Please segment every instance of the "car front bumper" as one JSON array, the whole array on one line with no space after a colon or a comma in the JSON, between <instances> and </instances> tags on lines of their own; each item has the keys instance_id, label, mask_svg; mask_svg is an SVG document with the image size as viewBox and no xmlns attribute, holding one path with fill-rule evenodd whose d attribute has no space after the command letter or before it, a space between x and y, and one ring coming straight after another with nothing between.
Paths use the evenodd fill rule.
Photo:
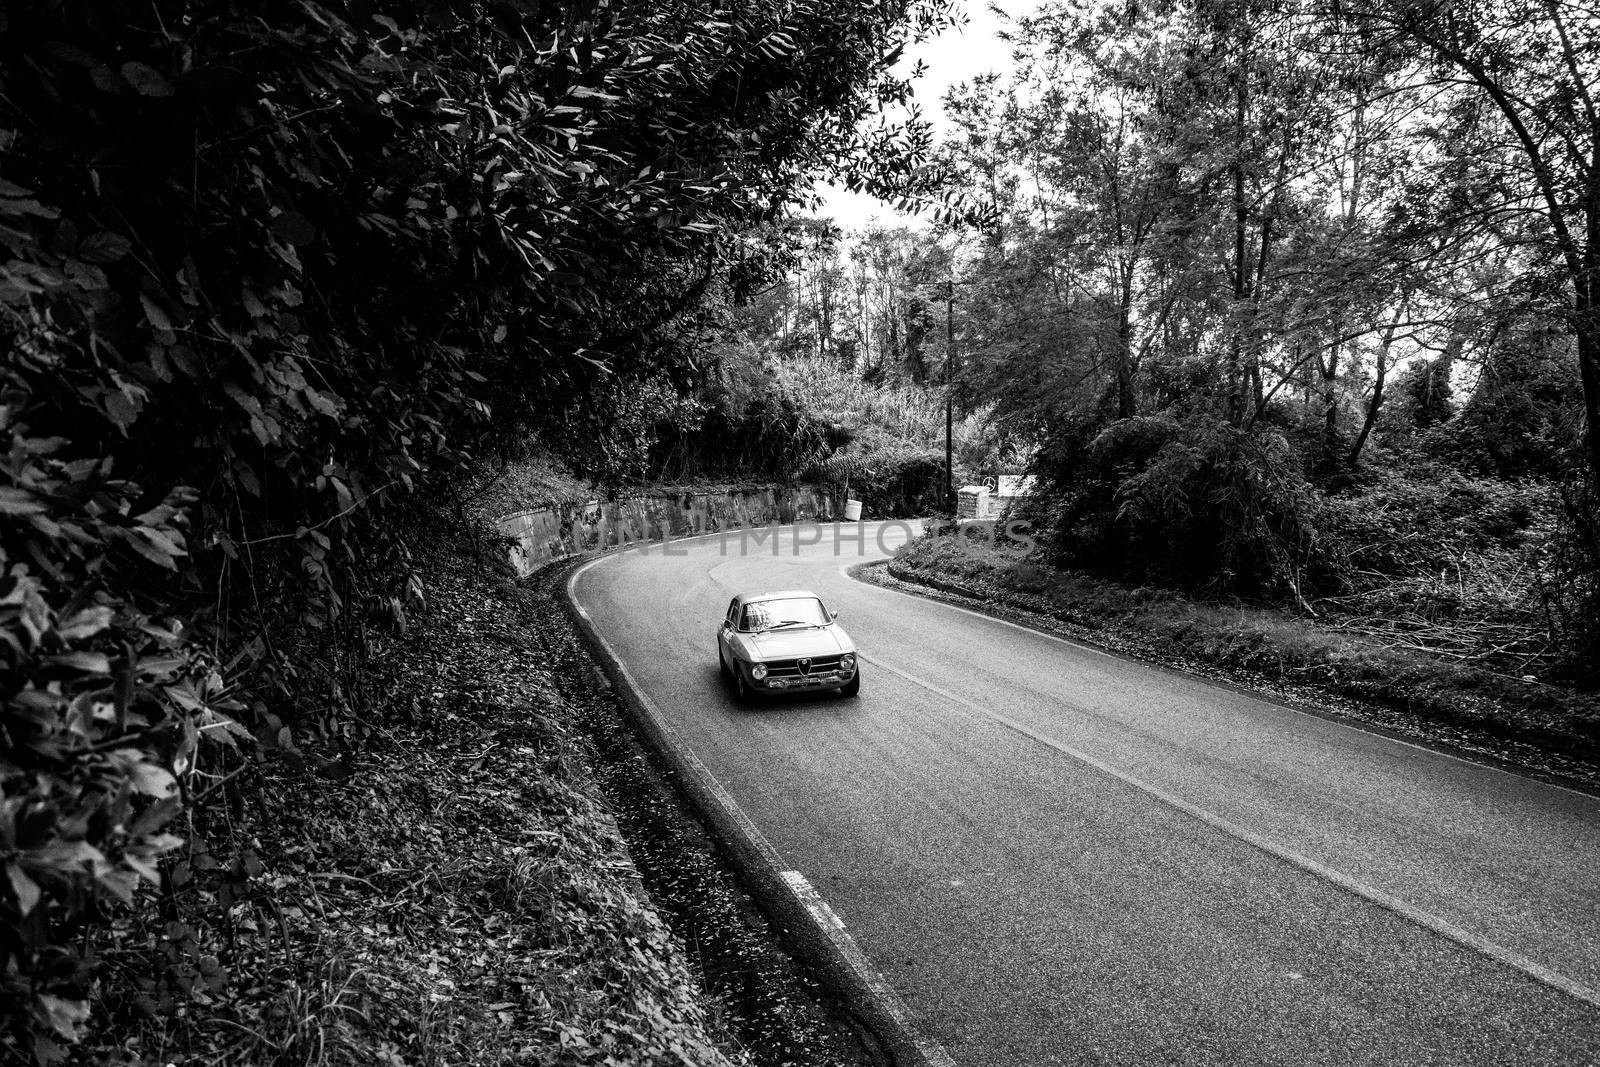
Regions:
<instances>
[{"instance_id":1,"label":"car front bumper","mask_svg":"<svg viewBox=\"0 0 1600 1067\"><path fill-rule=\"evenodd\" d=\"M855 672L829 671L800 677L769 677L753 684L771 690L797 690L827 688L842 685L849 681Z\"/></svg>"}]
</instances>

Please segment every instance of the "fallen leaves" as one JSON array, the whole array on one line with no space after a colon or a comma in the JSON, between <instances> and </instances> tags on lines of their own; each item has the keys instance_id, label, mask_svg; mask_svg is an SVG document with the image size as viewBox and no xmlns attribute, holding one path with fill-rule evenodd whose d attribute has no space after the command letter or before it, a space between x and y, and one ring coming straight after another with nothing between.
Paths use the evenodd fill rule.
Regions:
<instances>
[{"instance_id":1,"label":"fallen leaves","mask_svg":"<svg viewBox=\"0 0 1600 1067\"><path fill-rule=\"evenodd\" d=\"M446 1062L483 1064L736 1063L708 1035L703 1001L667 928L646 898L616 826L588 776L585 755L514 587L454 549L424 563L429 607L410 630L379 650L358 681L375 695L379 733L359 752L324 753L305 740L306 759L278 758L264 769L232 834L206 826L218 854L185 863L182 932L123 924L107 949L112 974L83 1059L110 1062L155 1062L234 1063L295 1060L350 1064ZM167 961L164 978L141 962L153 953ZM317 768L337 760L349 772L331 779Z\"/></svg>"}]
</instances>

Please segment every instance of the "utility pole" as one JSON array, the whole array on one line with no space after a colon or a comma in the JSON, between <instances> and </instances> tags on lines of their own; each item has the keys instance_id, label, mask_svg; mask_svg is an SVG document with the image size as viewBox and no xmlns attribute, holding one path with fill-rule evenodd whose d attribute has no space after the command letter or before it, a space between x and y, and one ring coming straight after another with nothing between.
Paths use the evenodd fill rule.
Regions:
<instances>
[{"instance_id":1,"label":"utility pole","mask_svg":"<svg viewBox=\"0 0 1600 1067\"><path fill-rule=\"evenodd\" d=\"M954 387L953 364L954 337L953 324L953 303L954 279L952 274L947 280L946 360L945 465L946 507L952 519L956 517L956 488L953 482L953 391Z\"/></svg>"}]
</instances>

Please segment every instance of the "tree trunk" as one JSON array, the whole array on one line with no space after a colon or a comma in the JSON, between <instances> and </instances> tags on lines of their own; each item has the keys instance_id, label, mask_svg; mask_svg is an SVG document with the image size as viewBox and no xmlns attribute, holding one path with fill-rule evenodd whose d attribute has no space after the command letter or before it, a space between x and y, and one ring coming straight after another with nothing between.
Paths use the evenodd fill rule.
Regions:
<instances>
[{"instance_id":1,"label":"tree trunk","mask_svg":"<svg viewBox=\"0 0 1600 1067\"><path fill-rule=\"evenodd\" d=\"M1596 491L1600 493L1600 324L1595 317L1595 309L1589 308L1577 326L1576 337L1584 406L1587 452L1590 480Z\"/></svg>"},{"instance_id":2,"label":"tree trunk","mask_svg":"<svg viewBox=\"0 0 1600 1067\"><path fill-rule=\"evenodd\" d=\"M1600 276L1600 180L1599 176L1589 181L1588 210L1585 229L1586 239L1582 260L1585 270L1574 279L1574 330L1583 396L1589 480L1596 494L1600 494L1600 311L1594 303L1596 281ZM1594 146L1594 162L1600 165L1600 136Z\"/></svg>"},{"instance_id":3,"label":"tree trunk","mask_svg":"<svg viewBox=\"0 0 1600 1067\"><path fill-rule=\"evenodd\" d=\"M1333 324L1335 338L1329 346L1326 361L1319 355L1316 361L1321 376L1322 397L1325 408L1324 444L1325 455L1331 455L1337 438L1338 426L1338 410L1336 386L1339 360L1344 326L1342 320L1336 319Z\"/></svg>"},{"instance_id":4,"label":"tree trunk","mask_svg":"<svg viewBox=\"0 0 1600 1067\"><path fill-rule=\"evenodd\" d=\"M1388 359L1397 327L1406 309L1406 304L1402 302L1384 333L1377 356L1373 393L1368 403L1362 426L1348 456L1348 462L1351 467L1358 466L1360 455L1377 419L1383 401Z\"/></svg>"},{"instance_id":5,"label":"tree trunk","mask_svg":"<svg viewBox=\"0 0 1600 1067\"><path fill-rule=\"evenodd\" d=\"M1236 426L1242 421L1242 372L1243 325L1241 318L1248 299L1248 284L1246 271L1248 206L1246 201L1243 162L1246 103L1245 73L1241 68L1237 95L1236 154L1233 166L1234 231L1233 294L1233 319L1229 344L1225 383L1229 421Z\"/></svg>"},{"instance_id":6,"label":"tree trunk","mask_svg":"<svg viewBox=\"0 0 1600 1067\"><path fill-rule=\"evenodd\" d=\"M1116 365L1118 408L1118 417L1124 419L1132 417L1138 412L1133 383L1133 351L1131 317L1132 295L1132 268L1123 270L1119 298L1117 337L1117 361Z\"/></svg>"},{"instance_id":7,"label":"tree trunk","mask_svg":"<svg viewBox=\"0 0 1600 1067\"><path fill-rule=\"evenodd\" d=\"M888 350L880 356L886 370L890 368L890 359L895 366L903 366L905 357L902 347L899 326L900 307L897 293L891 289L889 293L886 308L888 323Z\"/></svg>"},{"instance_id":8,"label":"tree trunk","mask_svg":"<svg viewBox=\"0 0 1600 1067\"><path fill-rule=\"evenodd\" d=\"M1352 467L1358 466L1361 453L1377 418L1384 396L1384 389L1387 366L1387 352L1381 349L1377 360L1373 392L1369 400L1361 428L1348 456L1348 464Z\"/></svg>"}]
</instances>

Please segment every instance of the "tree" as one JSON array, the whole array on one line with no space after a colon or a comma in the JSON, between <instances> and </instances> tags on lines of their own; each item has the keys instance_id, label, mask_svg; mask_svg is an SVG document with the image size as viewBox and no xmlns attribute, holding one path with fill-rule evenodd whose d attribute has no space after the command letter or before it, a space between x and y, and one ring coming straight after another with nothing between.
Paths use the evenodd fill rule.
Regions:
<instances>
[{"instance_id":1,"label":"tree","mask_svg":"<svg viewBox=\"0 0 1600 1067\"><path fill-rule=\"evenodd\" d=\"M1012 256L1029 245L1040 271L1026 301L1067 307L1075 343L1093 345L1089 377L1106 376L1116 417L1127 418L1149 403L1212 404L1235 425L1252 425L1272 393L1262 375L1281 347L1314 352L1306 332L1327 329L1326 310L1349 306L1366 273L1351 264L1366 251L1362 241L1324 223L1326 137L1340 71L1295 46L1305 28L1288 17L1244 3L1213 4L1050 6L1018 27L1024 66L1004 93L989 79L955 99L962 134L949 145L974 193L984 192L1004 219L994 240ZM1306 356L1274 363L1282 378L1296 376Z\"/></svg>"},{"instance_id":2,"label":"tree","mask_svg":"<svg viewBox=\"0 0 1600 1067\"><path fill-rule=\"evenodd\" d=\"M407 568L408 510L455 498L475 464L537 429L598 457L598 478L629 469L647 443L613 435L677 404L701 372L695 340L709 293L758 289L771 271L750 230L782 214L823 168L890 195L920 181L928 134L915 126L898 138L857 132L863 116L909 92L890 66L907 37L948 20L938 1L745 3L736 11L708 2L371 4L315 0L289 5L111 0L102 3L9 5L0 21L0 411L8 456L0 500L0 686L5 744L0 756L7 876L0 890L0 1056L54 1057L76 1032L93 976L81 931L140 902L143 882L177 891L159 872L197 773L238 768L254 748L312 730L355 746L366 729L324 658L356 653L377 627L402 625L421 592Z\"/></svg>"},{"instance_id":3,"label":"tree","mask_svg":"<svg viewBox=\"0 0 1600 1067\"><path fill-rule=\"evenodd\" d=\"M1465 5L1427 0L1420 3L1338 3L1325 14L1353 49L1412 46L1424 55L1422 74L1461 84L1456 137L1440 149L1470 171L1478 186L1470 202L1458 205L1458 219L1483 222L1507 241L1529 242L1543 250L1541 269L1553 272L1564 289L1582 391L1589 479L1600 486L1600 114L1594 101L1600 77L1600 22L1592 11L1570 8L1551 0L1493 0Z\"/></svg>"}]
</instances>

